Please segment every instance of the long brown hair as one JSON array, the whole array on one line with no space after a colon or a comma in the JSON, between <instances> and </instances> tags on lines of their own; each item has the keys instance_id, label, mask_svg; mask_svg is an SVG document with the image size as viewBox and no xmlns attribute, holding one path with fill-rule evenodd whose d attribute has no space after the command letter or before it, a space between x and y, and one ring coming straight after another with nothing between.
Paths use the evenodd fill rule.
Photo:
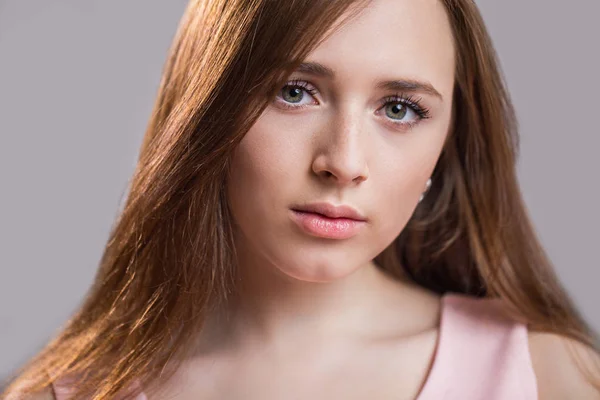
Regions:
<instances>
[{"instance_id":1,"label":"long brown hair","mask_svg":"<svg viewBox=\"0 0 600 400\"><path fill-rule=\"evenodd\" d=\"M235 266L230 215L225 194L231 153L295 68L334 29L344 12L351 18L369 4L369 0L293 1L259 0L192 0L186 9L164 68L161 84L124 205L110 233L93 285L78 310L53 339L16 374L5 393L37 391L65 376L81 376L75 398L110 399L138 379L147 393L168 379L189 350L212 309L227 300L235 290ZM398 238L374 260L379 266L393 274L408 274L417 283L439 293L450 291L502 299L530 329L561 334L598 349L597 340L561 286L529 220L516 178L518 143L516 118L490 37L473 0L441 0L446 7L456 44L453 126L433 175L433 185Z\"/></svg>"}]
</instances>

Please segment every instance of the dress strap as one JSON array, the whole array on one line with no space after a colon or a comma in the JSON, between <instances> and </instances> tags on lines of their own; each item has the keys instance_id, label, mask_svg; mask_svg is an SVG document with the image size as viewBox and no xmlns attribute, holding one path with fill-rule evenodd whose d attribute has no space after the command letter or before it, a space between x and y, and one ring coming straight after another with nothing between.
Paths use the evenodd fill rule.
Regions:
<instances>
[{"instance_id":1,"label":"dress strap","mask_svg":"<svg viewBox=\"0 0 600 400\"><path fill-rule=\"evenodd\" d=\"M439 339L436 354L429 378L418 399L487 400L537 400L537 386L529 352L527 327L511 319L504 313L499 300L477 298L459 294L451 293L443 296Z\"/></svg>"}]
</instances>

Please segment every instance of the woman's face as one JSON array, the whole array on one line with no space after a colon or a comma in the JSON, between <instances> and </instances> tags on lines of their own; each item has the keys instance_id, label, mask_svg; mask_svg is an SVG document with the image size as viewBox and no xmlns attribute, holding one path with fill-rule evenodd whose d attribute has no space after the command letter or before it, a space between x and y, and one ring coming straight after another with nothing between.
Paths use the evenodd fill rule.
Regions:
<instances>
[{"instance_id":1,"label":"woman's face","mask_svg":"<svg viewBox=\"0 0 600 400\"><path fill-rule=\"evenodd\" d=\"M344 25L311 53L304 62L325 66L332 74L325 74L318 68L302 68L291 75L287 84L251 128L234 153L228 190L230 205L237 228L236 241L241 255L298 280L324 282L345 276L371 261L399 235L412 214L440 155L451 119L453 80L455 65L452 33L444 7L439 0L375 0L361 15ZM314 212L327 213L326 209L306 210L316 203L350 207L362 215L362 221L346 218L329 218Z\"/></svg>"}]
</instances>

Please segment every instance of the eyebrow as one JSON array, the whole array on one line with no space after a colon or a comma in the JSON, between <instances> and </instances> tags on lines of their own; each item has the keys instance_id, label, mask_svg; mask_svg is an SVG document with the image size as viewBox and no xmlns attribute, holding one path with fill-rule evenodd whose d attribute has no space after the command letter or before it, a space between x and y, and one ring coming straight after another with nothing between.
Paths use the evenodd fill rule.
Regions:
<instances>
[{"instance_id":1,"label":"eyebrow","mask_svg":"<svg viewBox=\"0 0 600 400\"><path fill-rule=\"evenodd\" d=\"M443 100L442 96L430 83L413 79L404 79L400 80L382 81L376 85L376 89L402 91L421 92L437 97L441 100ZM304 73L327 78L335 78L335 72L330 68L317 62L303 62L297 67L296 72Z\"/></svg>"}]
</instances>

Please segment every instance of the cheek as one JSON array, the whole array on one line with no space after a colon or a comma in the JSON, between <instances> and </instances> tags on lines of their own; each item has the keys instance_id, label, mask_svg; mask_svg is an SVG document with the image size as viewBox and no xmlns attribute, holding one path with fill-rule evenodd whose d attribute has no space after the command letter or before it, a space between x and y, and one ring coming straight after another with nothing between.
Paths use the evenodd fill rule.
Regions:
<instances>
[{"instance_id":1,"label":"cheek","mask_svg":"<svg viewBox=\"0 0 600 400\"><path fill-rule=\"evenodd\" d=\"M379 157L374 173L377 177L378 182L373 191L377 195L371 196L373 207L377 214L377 221L382 235L396 235L400 233L414 212L421 194L426 190L425 183L431 175L439 157L442 142L437 141L424 141L405 146L402 150L388 151L384 157Z\"/></svg>"},{"instance_id":2,"label":"cheek","mask_svg":"<svg viewBox=\"0 0 600 400\"><path fill-rule=\"evenodd\" d=\"M271 191L274 178L268 174L274 172L275 168L268 168L267 160L260 148L243 141L236 149L232 157L231 163L230 176L228 187L228 195L235 221L236 220L243 225L248 225L243 222L252 222L251 216L256 214L254 209L257 202L269 201L273 196L262 196L266 193Z\"/></svg>"},{"instance_id":3,"label":"cheek","mask_svg":"<svg viewBox=\"0 0 600 400\"><path fill-rule=\"evenodd\" d=\"M298 185L300 173L305 170L301 160L302 148L302 143L293 143L294 135L286 134L285 130L276 128L277 124L269 124L257 122L249 131L237 147L232 155L228 188L229 201L235 218L239 220L243 219L255 225L257 218L266 219L273 218L273 210L282 209L282 202L289 201L285 193L291 193L294 186Z\"/></svg>"},{"instance_id":4,"label":"cheek","mask_svg":"<svg viewBox=\"0 0 600 400\"><path fill-rule=\"evenodd\" d=\"M372 205L377 214L377 223L379 234L389 240L400 233L403 228L414 211L417 202L420 195L421 181L420 177L399 168L393 170L388 168L385 172L385 178Z\"/></svg>"}]
</instances>

